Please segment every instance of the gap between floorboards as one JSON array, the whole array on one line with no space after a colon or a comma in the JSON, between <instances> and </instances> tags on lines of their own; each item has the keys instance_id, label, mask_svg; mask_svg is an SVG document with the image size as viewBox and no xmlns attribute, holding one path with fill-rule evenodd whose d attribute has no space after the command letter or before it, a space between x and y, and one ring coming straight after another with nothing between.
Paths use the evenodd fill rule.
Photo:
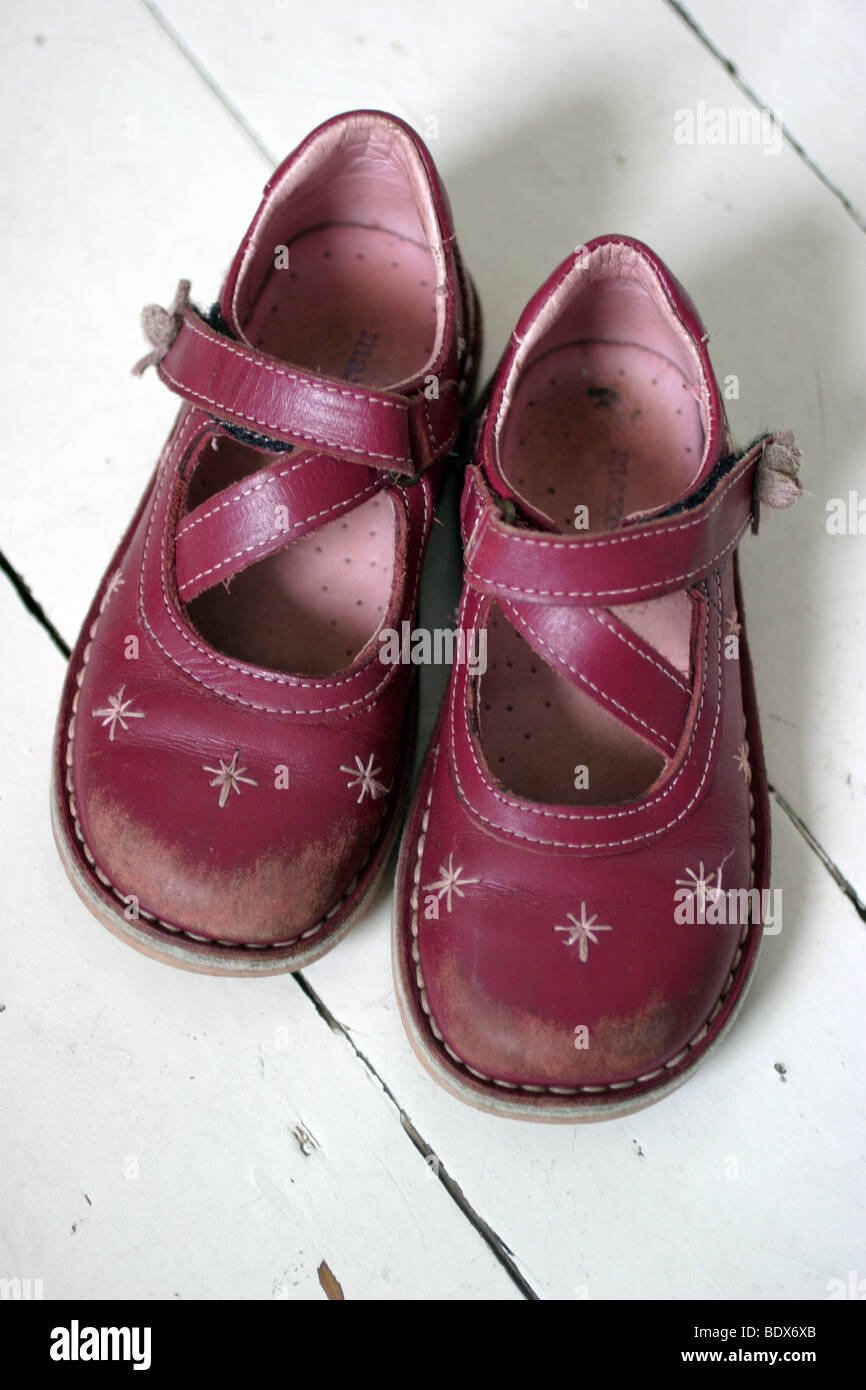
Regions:
<instances>
[{"instance_id":1,"label":"gap between floorboards","mask_svg":"<svg viewBox=\"0 0 866 1390\"><path fill-rule=\"evenodd\" d=\"M774 108L768 107L742 77L735 63L721 51L679 0L664 0L665 4L676 14L714 58L721 64L737 86L750 101L760 109L775 112ZM842 191L819 166L793 134L783 120L777 121L785 139L801 160L839 202L861 231L866 231L866 219Z\"/></svg>"}]
</instances>

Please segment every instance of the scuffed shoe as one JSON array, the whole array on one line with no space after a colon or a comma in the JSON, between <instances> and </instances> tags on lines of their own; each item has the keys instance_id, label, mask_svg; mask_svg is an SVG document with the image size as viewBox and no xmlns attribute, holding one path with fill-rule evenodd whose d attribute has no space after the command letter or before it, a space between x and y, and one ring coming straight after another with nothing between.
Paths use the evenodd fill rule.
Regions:
<instances>
[{"instance_id":1,"label":"scuffed shoe","mask_svg":"<svg viewBox=\"0 0 866 1390\"><path fill-rule=\"evenodd\" d=\"M363 111L337 117L315 130L275 173L228 275L219 303L206 316L193 307L184 281L170 310L146 309L143 324L152 349L136 370L151 366L184 403L155 475L96 595L71 659L58 724L53 795L55 833L64 863L83 900L110 929L146 953L183 967L215 973L269 973L296 969L323 954L347 931L369 900L388 857L412 760L416 709L411 667L381 663L376 632L413 620L435 497L477 363L480 326L476 297L459 259L447 199L425 146L406 125L384 113Z\"/></svg>"},{"instance_id":2,"label":"scuffed shoe","mask_svg":"<svg viewBox=\"0 0 866 1390\"><path fill-rule=\"evenodd\" d=\"M402 846L395 907L394 965L398 999L411 1042L432 1075L459 1098L497 1113L528 1119L592 1121L640 1108L677 1087L725 1033L743 999L761 940L769 877L769 820L767 786L736 564L736 547L763 502L785 506L797 497L799 456L789 435L762 437L743 453L733 452L701 322L682 288L647 247L626 237L604 237L581 248L557 269L524 311L491 386L463 492L464 587L459 626L488 636L484 675L458 664L424 765Z\"/></svg>"}]
</instances>

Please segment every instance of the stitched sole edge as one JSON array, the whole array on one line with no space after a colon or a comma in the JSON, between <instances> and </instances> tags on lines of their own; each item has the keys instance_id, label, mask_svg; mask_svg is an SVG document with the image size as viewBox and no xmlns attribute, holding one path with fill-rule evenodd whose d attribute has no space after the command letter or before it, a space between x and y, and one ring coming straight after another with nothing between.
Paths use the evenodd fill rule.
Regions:
<instances>
[{"instance_id":1,"label":"stitched sole edge","mask_svg":"<svg viewBox=\"0 0 866 1390\"><path fill-rule=\"evenodd\" d=\"M85 643L84 635L101 616L105 583L121 563L158 482L160 462L175 435L186 407L182 405L173 423L163 452L149 479L137 507L115 551L71 655L62 692L53 748L50 796L52 830L62 864L76 892L94 916L113 934L150 958L197 973L240 977L273 975L298 971L323 956L349 932L369 905L386 870L408 797L417 736L419 699L418 681L414 681L407 700L406 745L399 789L356 879L373 859L371 874L350 914L312 946L299 951L295 944L283 948L215 945L184 935L182 940L153 931L138 929L116 909L108 891L116 892L106 878L107 888L91 873L67 827L75 825L65 784L65 738L70 717L74 718L74 666ZM473 335L461 377L463 425L470 414L478 378L483 339L483 318L477 288L467 270L458 262L462 289L471 295Z\"/></svg>"},{"instance_id":2,"label":"stitched sole edge","mask_svg":"<svg viewBox=\"0 0 866 1390\"><path fill-rule=\"evenodd\" d=\"M760 941L752 954L749 965L739 985L727 1018L708 1044L694 1049L691 1060L665 1081L621 1100L595 1101L553 1105L552 1101L532 1104L528 1101L501 1099L480 1085L476 1089L463 1084L454 1073L444 1068L435 1053L427 1050L426 1041L416 1029L411 1010L402 993L402 981L394 976L399 1011L413 1051L429 1075L453 1097L481 1111L501 1118L551 1124L578 1124L625 1118L664 1099L682 1086L723 1040L734 1023L754 978L754 969L760 950ZM624 1083L632 1089L632 1083Z\"/></svg>"},{"instance_id":3,"label":"stitched sole edge","mask_svg":"<svg viewBox=\"0 0 866 1390\"><path fill-rule=\"evenodd\" d=\"M641 1079L588 1087L517 1086L475 1073L456 1053L449 1059L446 1042L437 1040L428 1011L424 1009L409 961L411 932L405 923L410 912L411 867L426 831L433 781L422 813L419 806L429 763L438 750L441 725L437 724L426 752L400 850L392 912L392 969L398 1009L412 1048L427 1072L451 1095L477 1109L500 1117L546 1123L579 1123L622 1118L665 1098L680 1087L715 1049L731 1029L753 981L763 939L762 926L750 923L744 930L719 999L693 1039L673 1059L647 1075L643 1090ZM770 854L761 852L769 843L769 800L750 658L743 628L741 663L746 736L753 753L753 783L750 793L753 865L752 886L762 889L768 886ZM744 619L738 570L735 566L735 587L740 618ZM723 1023L710 1035L714 1020L725 1007L728 1011ZM538 1098L516 1099L513 1093L521 1090ZM603 1093L610 1098L603 1100L592 1099ZM583 1100L567 1098L581 1093ZM461 1078L458 1066L468 1075Z\"/></svg>"},{"instance_id":4,"label":"stitched sole edge","mask_svg":"<svg viewBox=\"0 0 866 1390\"><path fill-rule=\"evenodd\" d=\"M155 917L153 927L137 925L125 917L108 893L118 891L98 880L89 865L83 865L77 840L74 844L67 826L73 820L58 759L66 722L62 706L58 726L50 795L52 828L61 861L71 883L87 908L111 933L149 958L196 973L240 977L257 977L296 972L321 958L347 934L367 909L381 882L399 829L407 796L417 731L418 693L416 680L408 698L406 716L406 743L398 786L392 799L392 804L367 855L343 897L307 935L315 930L316 942L302 946L304 932L291 944L278 947L222 944L193 938L188 934L161 925ZM345 913L330 929L326 925L346 902ZM366 872L368 878L355 894L358 877Z\"/></svg>"}]
</instances>

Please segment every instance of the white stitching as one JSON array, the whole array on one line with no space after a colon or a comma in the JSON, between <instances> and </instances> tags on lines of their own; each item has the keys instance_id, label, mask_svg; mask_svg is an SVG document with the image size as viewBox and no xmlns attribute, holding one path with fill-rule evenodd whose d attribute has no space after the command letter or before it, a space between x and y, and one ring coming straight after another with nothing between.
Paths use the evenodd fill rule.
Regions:
<instances>
[{"instance_id":1,"label":"white stitching","mask_svg":"<svg viewBox=\"0 0 866 1390\"><path fill-rule=\"evenodd\" d=\"M631 837L604 842L593 841L585 843L546 839L501 826L477 809L461 783L455 755L451 760L458 789L462 798L478 818L501 833L534 843L579 850L611 848L659 838L688 814L700 795L709 771L721 709L721 631L720 627L717 657L719 693L706 764L699 784L691 800L679 815L660 828ZM532 807L533 814L541 817L582 822L625 818L630 819L643 811L651 809L671 793L686 770L697 731L700 724L706 690L706 666L709 620L708 613L704 637L703 680L698 708L687 750L684 755L682 765L669 784L659 792L644 799L631 810L601 813L574 813L550 811L536 805ZM469 723L468 706L464 701L465 734L475 768L483 784L497 800L517 810L526 810L525 805L501 793L488 780L478 759ZM456 729L456 694L457 678L452 680L451 709L451 726ZM721 598L721 587L717 578L717 586Z\"/></svg>"},{"instance_id":2,"label":"white stitching","mask_svg":"<svg viewBox=\"0 0 866 1390\"><path fill-rule=\"evenodd\" d=\"M385 408L394 408L409 413L409 402L402 400L390 400L371 393L362 392L358 393L292 372L242 351L222 339L216 344L189 315L185 321L191 332L202 339L209 347L218 346L252 366L292 380L313 391L324 391ZM413 463L411 456L380 453L354 448L351 453L373 458L382 458L394 462ZM218 402L186 387L167 370L164 359L159 368L182 393L189 392L212 405ZM281 429L279 424L270 425L265 421L236 410L229 405L222 408L264 428ZM437 443L423 392L421 396L424 407L431 446L434 456L440 447ZM292 434L336 450L343 450L343 445L291 430ZM457 400L457 423L441 446L442 451L449 447L459 428L461 409Z\"/></svg>"},{"instance_id":3,"label":"white stitching","mask_svg":"<svg viewBox=\"0 0 866 1390\"><path fill-rule=\"evenodd\" d=\"M312 521L332 514L365 496L369 496L379 490L379 485L371 484L350 497L344 498L327 508L296 520L287 528L283 528L229 556L184 581L178 588L182 595L200 579L215 572L231 562L259 549L282 537L288 540L292 533L305 526Z\"/></svg>"},{"instance_id":4,"label":"white stitching","mask_svg":"<svg viewBox=\"0 0 866 1390\"><path fill-rule=\"evenodd\" d=\"M288 429L283 424L249 414L234 406L229 406L179 381L168 369L163 360L158 369L177 389L180 395L203 402L235 418L239 418L285 437L314 443L339 454L357 455L366 458L376 458L409 465L413 463L411 456L404 454L392 454L353 447L347 448L343 442L331 440L292 428Z\"/></svg>"},{"instance_id":5,"label":"white stitching","mask_svg":"<svg viewBox=\"0 0 866 1390\"><path fill-rule=\"evenodd\" d=\"M274 673L252 671L224 658L193 640L190 634L182 628L171 609L166 590L166 535L164 526L162 539L161 582L163 602L169 620L185 644L200 653L209 663L232 670L248 679L264 679L291 689L320 689L346 685L345 681L309 681L296 677L287 677ZM139 584L138 602L140 619L151 638L169 661L203 688L213 692L213 688L201 677L191 671L166 648L152 627L145 612L144 599L144 572L162 483L157 483L148 521ZM353 700L315 710L293 710L297 715L312 715L337 712L373 703L398 668L394 666L373 689ZM190 410L178 435L167 443L161 458L165 465L167 482L171 480L167 461L187 432L194 412ZM216 692L231 702L264 712L273 713L272 708L227 692ZM424 501L423 523L425 535L429 526L430 499L427 479L422 479L421 485ZM419 545L412 604L417 600L425 548ZM449 448L459 432L461 413L458 409L451 432L442 446L442 453ZM411 507L405 489L395 487L394 491L401 495L411 522ZM465 374L457 387L462 395L470 379ZM446 329L453 314L453 304L449 301L446 312ZM355 677L363 675L372 663L373 657L356 672ZM236 280L233 295L233 305L235 309L238 284ZM245 256L253 243L249 239Z\"/></svg>"},{"instance_id":6,"label":"white stitching","mask_svg":"<svg viewBox=\"0 0 866 1390\"><path fill-rule=\"evenodd\" d=\"M712 507L687 521L649 530L636 529L625 535L604 537L592 541L579 538L563 537L557 540L545 540L516 530L514 535L508 534L507 539L515 541L522 545L565 550L569 548L579 551L589 549L606 548L616 545L640 542L645 543L658 536L682 531L704 525L722 503L728 491L743 478L747 470L745 466L748 453L742 461L743 466L735 470L722 488ZM488 505L488 517L494 517L494 510Z\"/></svg>"},{"instance_id":7,"label":"white stitching","mask_svg":"<svg viewBox=\"0 0 866 1390\"><path fill-rule=\"evenodd\" d=\"M744 953L741 949L737 954L734 966L712 1011L693 1037L675 1057L653 1071L628 1081L601 1085L588 1085L575 1087L531 1085L505 1081L474 1069L442 1039L440 1045L452 1059L473 1076L506 1089L534 1093L545 1093L559 1095L598 1094L629 1089L652 1079L675 1067L706 1037L710 1025L722 1008L740 971ZM416 952L418 940L418 904L411 908L410 928L413 938L413 957L416 963L416 987L423 1014L435 1042L439 1042L438 1033L427 994L420 962L420 951ZM422 826L416 845L416 878L421 865L421 858L426 837L425 832L431 808L435 771L434 762ZM754 885L754 864L756 849L753 834L752 839L752 867L750 887ZM751 922L743 938L750 934Z\"/></svg>"},{"instance_id":8,"label":"white stitching","mask_svg":"<svg viewBox=\"0 0 866 1390\"><path fill-rule=\"evenodd\" d=\"M276 364L272 364L234 346L220 335L215 335L216 341L202 330L192 318L187 315L186 325L192 333L199 337L211 348L216 347L238 357L249 365L292 380L309 389L333 393L374 405L408 411L408 403L404 401L385 399L375 394L364 392L357 393L336 385L332 385L309 376L289 371Z\"/></svg>"},{"instance_id":9,"label":"white stitching","mask_svg":"<svg viewBox=\"0 0 866 1390\"><path fill-rule=\"evenodd\" d=\"M681 679L655 659L646 651L640 648L628 638L615 626L600 614L598 610L591 608L587 608L587 612L598 622L605 627L616 637L630 648L640 657L654 666L684 693L690 694L689 688L685 681Z\"/></svg>"},{"instance_id":10,"label":"white stitching","mask_svg":"<svg viewBox=\"0 0 866 1390\"><path fill-rule=\"evenodd\" d=\"M296 462L287 468L275 473L269 471L267 476L251 487L242 490L234 494L229 498L201 514L186 518L177 529L176 539L180 539L194 529L200 523L243 498L250 495L281 478L304 466L308 458L302 461Z\"/></svg>"},{"instance_id":11,"label":"white stitching","mask_svg":"<svg viewBox=\"0 0 866 1390\"><path fill-rule=\"evenodd\" d=\"M651 530L636 530L622 536L604 537L594 541L564 537L557 540L545 540L510 528L499 538L523 546L558 549L564 554L569 550L578 555L584 550L605 548L617 545L640 542L647 543L656 537L704 525L722 503L729 490L744 477L750 455L746 454L738 467L730 476L710 509L687 521ZM473 474L472 496L481 510L481 519L488 524L495 519L495 507L483 498L477 479ZM515 587L514 591L566 597L590 597L595 591L588 592L523 589ZM732 544L736 544L751 520L747 518L735 541L728 544L718 555L695 570L676 579L685 579L708 568L718 560ZM482 582L495 583L470 567L467 554L467 570ZM626 593L641 592L640 588L618 590L596 591L600 594L622 592ZM660 581L648 587L656 587L675 580ZM475 546L476 551L481 543L479 539Z\"/></svg>"},{"instance_id":12,"label":"white stitching","mask_svg":"<svg viewBox=\"0 0 866 1390\"><path fill-rule=\"evenodd\" d=\"M744 947L754 925L750 920L741 937L741 944L735 955L733 966L725 981L722 992L710 1013L691 1040L668 1062L651 1072L625 1082L575 1087L530 1085L504 1081L475 1070L442 1039L441 1046L459 1065L472 1075L506 1089L560 1095L599 1094L629 1089L648 1081L679 1065L689 1052L704 1040L712 1023L723 1007L739 974L745 954ZM441 1031L436 1027L423 979L418 942L418 898L410 901L411 910L410 927L413 939L412 955L415 962L416 986L425 1019L436 1044ZM415 882L421 882L421 863L430 813L439 749L437 745L430 774L430 784L416 847ZM751 851L750 888L754 887L756 851L755 821L751 818ZM754 796L750 791L750 807L754 809ZM721 600L721 585L717 578L717 588ZM721 680L721 663L719 657L719 675Z\"/></svg>"},{"instance_id":13,"label":"white stitching","mask_svg":"<svg viewBox=\"0 0 866 1390\"><path fill-rule=\"evenodd\" d=\"M247 678L262 680L290 688L317 689L344 686L346 681L310 681L273 672L249 670L217 654L195 641L180 625L171 609L166 589L166 559L167 527L163 527L160 589L168 618L184 642L214 664L234 671ZM151 626L144 607L144 576L151 536L157 509L161 500L158 495L151 506L139 579L139 616L149 635L170 662L203 687L234 703L263 712L274 713L273 707L247 700L230 692L216 690L186 666L167 649ZM395 664L388 668L382 680L365 694L342 704L310 710L291 708L288 712L302 716L334 713L373 701L400 668ZM159 486L162 490L171 482L172 472L168 465L171 455L178 450L195 411L191 409L178 436L165 455L165 474ZM353 679L367 672L377 656L375 652L366 663L349 679ZM426 480L422 480L425 510L424 524L426 529L429 501ZM414 593L417 594L423 556L419 549ZM208 422L200 422L200 434L206 434L210 428ZM405 505L406 491L401 488L394 488L403 496Z\"/></svg>"},{"instance_id":14,"label":"white stitching","mask_svg":"<svg viewBox=\"0 0 866 1390\"><path fill-rule=\"evenodd\" d=\"M589 688L604 702L611 705L627 717L655 735L672 754L676 752L676 745L666 736L599 687L591 680L557 653L536 630L529 621L518 612L509 600L502 600L503 610L510 610L517 622L533 634L539 644L546 650L557 665L564 667Z\"/></svg>"},{"instance_id":15,"label":"white stitching","mask_svg":"<svg viewBox=\"0 0 866 1390\"><path fill-rule=\"evenodd\" d=\"M421 397L423 410L431 450L435 455L436 445L435 436L432 421L429 410L426 394L422 393Z\"/></svg>"},{"instance_id":16,"label":"white stitching","mask_svg":"<svg viewBox=\"0 0 866 1390\"><path fill-rule=\"evenodd\" d=\"M316 925L289 939L268 943L224 942L220 939L203 937L169 923L138 906L140 915L175 934L212 945L228 945L235 949L275 950L298 945L300 941L317 934L334 915L354 890L360 876L373 854L380 840L386 821L385 811L387 807L387 798L383 803L383 813L376 835L370 845L368 852L341 898ZM130 894L123 894L97 864L96 860L85 839L77 812L73 788L74 769L73 750L75 715L71 714L67 727L67 740L65 758L67 773L65 784L68 808L76 837L82 846L85 856L100 882L125 904ZM93 644L91 639L83 649L81 666L76 676L77 696L80 690ZM95 632L105 606L105 597L91 630L91 637Z\"/></svg>"},{"instance_id":17,"label":"white stitching","mask_svg":"<svg viewBox=\"0 0 866 1390\"><path fill-rule=\"evenodd\" d=\"M166 657L189 677L204 688L234 703L265 713L286 712L301 716L335 713L366 703L372 703L400 668L396 663L390 667L381 681L364 695L342 704L314 709L300 709L293 707L286 711L274 711L271 706L263 705L225 691L217 690L181 663L162 643L140 607L140 616L151 637ZM244 676L286 684L290 688L314 688L338 686L347 682L335 681L304 681L298 678L284 678L275 673L245 670L194 642L179 625L169 606L165 586L165 567L163 556L162 596L170 621L184 640L213 663L237 671ZM416 603L423 565L423 551L419 548L411 611ZM424 499L424 531L428 529L429 498L425 479L420 485ZM355 674L360 675L368 670L378 655L374 655ZM408 511L410 501L404 488L395 488L401 494ZM142 563L140 587L140 600L143 595L143 583L144 563Z\"/></svg>"},{"instance_id":18,"label":"white stitching","mask_svg":"<svg viewBox=\"0 0 866 1390\"><path fill-rule=\"evenodd\" d=\"M611 589L594 589L587 591L565 591L540 589L506 584L476 572L469 563L465 565L466 572L481 583L490 585L496 592L503 591L529 595L533 594L546 597L589 598L608 599L616 595L639 594L680 584L708 572L727 552L738 544L750 523L748 517L738 532L717 555L706 561L701 562L696 568L681 575L670 576L638 586L622 587Z\"/></svg>"}]
</instances>

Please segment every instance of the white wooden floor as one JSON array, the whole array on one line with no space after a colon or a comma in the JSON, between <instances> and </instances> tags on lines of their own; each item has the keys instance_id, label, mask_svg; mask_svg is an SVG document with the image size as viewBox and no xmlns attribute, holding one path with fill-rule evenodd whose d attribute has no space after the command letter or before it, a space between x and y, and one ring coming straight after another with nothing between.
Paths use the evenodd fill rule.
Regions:
<instances>
[{"instance_id":1,"label":"white wooden floor","mask_svg":"<svg viewBox=\"0 0 866 1390\"><path fill-rule=\"evenodd\" d=\"M355 933L300 980L222 981L171 971L123 947L90 917L68 885L52 844L48 813L49 750L64 661L45 628L0 576L0 1278L42 1278L46 1297L321 1299L338 1283L347 1299L827 1298L829 1281L866 1276L863 1211L866 727L866 536L827 534L827 500L866 490L864 467L866 140L862 94L866 31L861 0L686 0L685 12L667 0L425 0L309 5L287 0L21 0L3 5L2 280L5 325L0 548L69 643L166 435L176 406L154 377L134 382L128 368L143 350L136 318L143 302L167 302L180 275L209 303L274 164L326 115L361 104L390 108L427 134L452 196L460 239L484 300L489 371L528 295L574 245L602 232L631 232L657 248L692 292L709 326L717 373L739 379L730 415L742 443L764 427L794 428L805 455L805 499L743 544L746 596L774 799L775 885L783 889L783 932L768 938L754 990L727 1045L674 1097L626 1121L568 1129L498 1120L459 1105L421 1073L398 1023L389 968L390 880ZM779 146L675 142L677 112L745 109L756 99L777 110L786 133ZM441 679L425 685L428 728ZM455 540L438 532L439 561Z\"/></svg>"}]
</instances>

